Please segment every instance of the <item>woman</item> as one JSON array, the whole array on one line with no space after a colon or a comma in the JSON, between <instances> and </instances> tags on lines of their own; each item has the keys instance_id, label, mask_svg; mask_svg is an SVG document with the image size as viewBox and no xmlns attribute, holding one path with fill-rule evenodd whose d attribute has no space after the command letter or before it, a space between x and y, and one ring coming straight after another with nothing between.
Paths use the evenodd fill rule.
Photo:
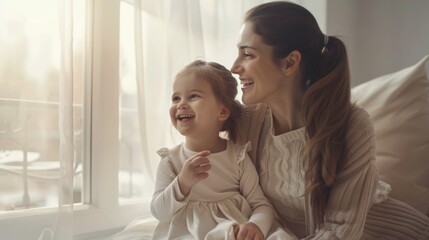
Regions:
<instances>
[{"instance_id":1,"label":"woman","mask_svg":"<svg viewBox=\"0 0 429 240\"><path fill-rule=\"evenodd\" d=\"M238 43L239 54L231 69L232 72L239 75L243 92L242 100L248 106L243 113L240 126L239 139L244 143L250 140L253 144L251 155L259 173L261 187L275 208L282 225L294 233L298 238L313 239L429 239L429 218L407 205L387 196L390 186L380 181L374 164L375 158L375 146L373 125L367 112L350 102L350 76L345 46L339 38L324 35L310 12L301 6L288 2L269 2L255 7L247 12Z\"/></svg>"}]
</instances>

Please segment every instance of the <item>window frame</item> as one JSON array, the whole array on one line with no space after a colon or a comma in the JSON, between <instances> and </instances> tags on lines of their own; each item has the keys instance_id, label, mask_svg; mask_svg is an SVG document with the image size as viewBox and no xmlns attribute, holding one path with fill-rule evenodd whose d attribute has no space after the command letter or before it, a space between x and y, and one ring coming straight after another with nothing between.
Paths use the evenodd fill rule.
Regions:
<instances>
[{"instance_id":1,"label":"window frame","mask_svg":"<svg viewBox=\"0 0 429 240\"><path fill-rule=\"evenodd\" d=\"M87 5L88 21L86 52L88 61L85 67L84 98L84 148L83 195L83 204L74 205L73 218L73 239L91 239L110 235L120 230L136 217L150 216L149 204L151 199L147 198L132 200L120 204L119 197L118 179L119 163L119 121L120 116L119 101L120 82L119 73L119 46L120 6L121 0L88 0ZM49 225L57 213L59 208L37 208L9 212L0 214L0 224L3 228L24 229L29 238L33 238L41 233L41 228L35 226Z\"/></svg>"},{"instance_id":2,"label":"window frame","mask_svg":"<svg viewBox=\"0 0 429 240\"><path fill-rule=\"evenodd\" d=\"M110 186L118 186L119 154L119 123L120 119L119 104L120 85L119 68L120 0L93 0L92 13L92 41L89 49L92 49L91 74L92 83L90 87L92 92L91 107L91 150L86 152L91 152L91 197L90 204L83 209L75 211L74 218L76 230L75 234L85 234L93 232L105 231L114 228L122 228L134 218L145 215L150 216L149 207L150 199L131 200L121 204L119 202L119 188Z\"/></svg>"}]
</instances>

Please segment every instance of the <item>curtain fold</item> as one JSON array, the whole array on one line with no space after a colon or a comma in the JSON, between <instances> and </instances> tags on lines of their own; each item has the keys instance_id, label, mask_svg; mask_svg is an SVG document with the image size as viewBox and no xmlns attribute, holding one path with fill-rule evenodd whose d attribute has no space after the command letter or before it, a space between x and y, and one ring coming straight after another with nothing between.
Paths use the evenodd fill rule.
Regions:
<instances>
[{"instance_id":1,"label":"curtain fold","mask_svg":"<svg viewBox=\"0 0 429 240\"><path fill-rule=\"evenodd\" d=\"M74 160L74 131L73 118L74 114L73 99L74 80L73 67L74 58L73 31L73 0L62 0L60 3L60 9L59 13L60 21L61 58L59 92L59 130L60 144L59 155L60 165L59 184L58 217L57 228L54 237L55 240L73 240L73 212Z\"/></svg>"},{"instance_id":2,"label":"curtain fold","mask_svg":"<svg viewBox=\"0 0 429 240\"><path fill-rule=\"evenodd\" d=\"M138 120L140 128L139 132L142 152L144 159L149 159L149 149L148 145L149 139L147 135L147 126L146 113L148 110L148 102L145 98L145 83L143 80L144 75L145 63L143 55L143 47L144 43L142 29L142 21L141 0L134 0L134 17L135 47L136 81L137 90L138 110ZM153 167L149 161L144 161L144 169L146 169L145 174L149 174L150 179L154 179Z\"/></svg>"},{"instance_id":3,"label":"curtain fold","mask_svg":"<svg viewBox=\"0 0 429 240\"><path fill-rule=\"evenodd\" d=\"M74 128L73 124L74 110L73 91L74 87L73 80L74 76L73 71L74 56L73 39L73 0L61 0L58 4L59 8L58 13L59 20L60 52L59 86L58 113L59 149L59 163L60 167L58 177L58 208L55 214L52 215L51 225L41 230L38 240L72 240L74 235L73 224L73 204L74 168Z\"/></svg>"},{"instance_id":4,"label":"curtain fold","mask_svg":"<svg viewBox=\"0 0 429 240\"><path fill-rule=\"evenodd\" d=\"M154 173L159 157L156 152L160 147L171 146L183 140L171 127L168 111L170 103L170 92L173 79L176 73L187 64L198 58L204 59L208 57L207 52L215 53L223 50L215 48L226 39L220 39L214 44L213 40L208 41L208 47L205 40L218 32L219 25L207 25L217 23L213 20L217 18L212 12L207 13L207 5L216 6L223 5L227 8L238 4L230 4L226 1L208 1L178 0L148 1L134 0L134 20L136 59L136 73L140 135L144 157L145 166L152 179L154 179ZM231 48L236 49L233 42ZM231 34L235 37L235 33Z\"/></svg>"},{"instance_id":5,"label":"curtain fold","mask_svg":"<svg viewBox=\"0 0 429 240\"><path fill-rule=\"evenodd\" d=\"M244 11L250 7L264 1L258 0L241 0L237 1L215 0L196 1L192 0L166 0L154 1L134 0L135 63L137 87L138 111L140 129L141 147L144 154L144 163L146 170L153 180L159 156L155 153L160 147L172 146L184 140L171 126L168 111L171 100L171 88L175 74L187 64L196 59L205 59L209 61L216 61L230 68L236 55L236 43Z\"/></svg>"}]
</instances>

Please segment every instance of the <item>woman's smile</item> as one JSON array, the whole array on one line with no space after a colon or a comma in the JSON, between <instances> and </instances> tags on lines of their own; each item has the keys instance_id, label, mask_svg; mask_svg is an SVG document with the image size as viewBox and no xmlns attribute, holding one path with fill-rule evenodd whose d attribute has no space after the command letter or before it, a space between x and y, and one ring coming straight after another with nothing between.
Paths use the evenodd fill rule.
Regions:
<instances>
[{"instance_id":1,"label":"woman's smile","mask_svg":"<svg viewBox=\"0 0 429 240\"><path fill-rule=\"evenodd\" d=\"M254 84L254 81L249 79L239 79L241 80L240 84L241 82L241 87L242 89L247 88Z\"/></svg>"}]
</instances>

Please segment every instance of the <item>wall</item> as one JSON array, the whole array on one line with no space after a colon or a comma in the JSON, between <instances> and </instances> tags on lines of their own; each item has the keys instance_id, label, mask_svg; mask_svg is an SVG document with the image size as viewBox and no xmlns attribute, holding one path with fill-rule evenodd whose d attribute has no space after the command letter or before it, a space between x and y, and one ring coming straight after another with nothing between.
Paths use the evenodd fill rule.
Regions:
<instances>
[{"instance_id":1,"label":"wall","mask_svg":"<svg viewBox=\"0 0 429 240\"><path fill-rule=\"evenodd\" d=\"M328 0L326 19L327 33L331 35L339 35L344 41L348 49L352 79L352 85L356 85L382 75L397 71L401 69L412 65L429 53L429 14L427 13L429 9L429 1L423 0L414 0L410 1L396 0L379 0L375 1L371 0Z\"/></svg>"}]
</instances>

